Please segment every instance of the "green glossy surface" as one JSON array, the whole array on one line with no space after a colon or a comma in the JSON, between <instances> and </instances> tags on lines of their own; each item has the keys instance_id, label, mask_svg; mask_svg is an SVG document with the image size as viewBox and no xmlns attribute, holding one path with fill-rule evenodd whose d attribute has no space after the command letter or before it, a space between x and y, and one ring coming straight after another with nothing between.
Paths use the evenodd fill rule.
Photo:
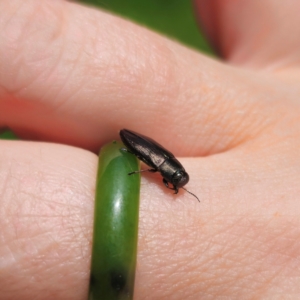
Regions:
<instances>
[{"instance_id":1,"label":"green glossy surface","mask_svg":"<svg viewBox=\"0 0 300 300\"><path fill-rule=\"evenodd\" d=\"M139 204L140 174L129 176L128 172L139 169L139 162L135 156L119 149L125 146L122 143L114 141L104 146L100 151L96 190L94 229L90 290L90 299L114 300L115 299L133 299L137 246Z\"/></svg>"}]
</instances>

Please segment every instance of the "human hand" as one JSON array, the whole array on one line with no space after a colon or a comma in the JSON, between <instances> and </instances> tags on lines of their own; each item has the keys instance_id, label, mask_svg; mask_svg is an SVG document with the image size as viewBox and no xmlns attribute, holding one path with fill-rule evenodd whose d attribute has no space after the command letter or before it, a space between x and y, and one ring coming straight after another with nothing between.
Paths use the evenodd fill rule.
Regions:
<instances>
[{"instance_id":1,"label":"human hand","mask_svg":"<svg viewBox=\"0 0 300 300\"><path fill-rule=\"evenodd\" d=\"M180 158L191 178L187 188L200 198L200 204L190 195L181 190L177 196L164 187L158 174L147 174L142 177L139 239L135 294L135 299L298 299L300 294L300 235L299 182L300 178L299 65L300 28L298 14L300 6L297 1L196 1L196 10L208 35L228 64L214 60L122 19L100 11L64 1L2 0L0 6L0 127L8 126L22 138L36 141L0 141L0 194L0 299L85 299L88 292L92 235L94 193L97 163L96 152L102 144L116 138L120 128L128 128L154 138Z\"/></svg>"}]
</instances>

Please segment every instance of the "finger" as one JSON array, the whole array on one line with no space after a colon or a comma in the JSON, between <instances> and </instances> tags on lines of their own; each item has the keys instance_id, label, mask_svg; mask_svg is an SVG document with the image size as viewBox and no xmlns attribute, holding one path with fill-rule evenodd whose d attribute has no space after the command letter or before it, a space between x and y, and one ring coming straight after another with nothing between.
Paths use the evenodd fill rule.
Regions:
<instances>
[{"instance_id":1,"label":"finger","mask_svg":"<svg viewBox=\"0 0 300 300\"><path fill-rule=\"evenodd\" d=\"M1 141L0 170L1 185L0 190L0 263L1 267L0 278L1 299L53 299L53 295L58 299L85 299L88 291L90 250L93 216L93 205L97 159L95 155L83 150L71 147L51 144L7 141Z\"/></svg>"},{"instance_id":2,"label":"finger","mask_svg":"<svg viewBox=\"0 0 300 300\"><path fill-rule=\"evenodd\" d=\"M236 298L236 291L243 295L245 291L254 299L258 289L265 290L271 300L275 298L274 284L278 293L287 295L292 287L295 294L299 293L299 270L294 266L299 254L299 220L296 199L299 194L299 160L292 156L285 157L280 153L268 160L255 152L256 162L243 155L234 156L226 153L208 158L186 159L182 162L192 171L189 186L200 196L201 204L182 189L177 196L164 187L159 176L153 173L143 177L141 195L140 224L135 297L145 299L150 292L154 299L170 299L175 293L178 299L198 299L209 293L215 300L220 295L229 299ZM0 283L0 293L4 299L54 299L85 299L87 294L89 279L94 194L97 159L95 155L77 148L45 143L13 142L0 142L0 172L0 241ZM265 270L263 278L259 275L261 269Z\"/></svg>"},{"instance_id":3,"label":"finger","mask_svg":"<svg viewBox=\"0 0 300 300\"><path fill-rule=\"evenodd\" d=\"M262 1L258 0L250 1L232 1L222 0L218 1L200 0L195 0L196 11L199 17L199 22L209 38L220 54L231 62L258 68L265 67L281 68L288 67L293 64L299 67L300 63L300 56L299 52L300 42L299 35L300 37L299 15L300 5L299 1L292 0L284 1L276 1L270 0Z\"/></svg>"},{"instance_id":4,"label":"finger","mask_svg":"<svg viewBox=\"0 0 300 300\"><path fill-rule=\"evenodd\" d=\"M38 1L30 0L21 6L19 0L0 2L1 23L0 66L1 81L0 88L0 125L10 127L23 138L40 139L66 143L97 151L102 143L116 137L120 128L128 128L153 137L177 155L203 155L225 151L241 144L264 130L277 120L277 112L286 110L279 100L286 97L286 87L275 80L234 69L212 60L126 21L102 12L82 7L73 3L57 1Z\"/></svg>"}]
</instances>

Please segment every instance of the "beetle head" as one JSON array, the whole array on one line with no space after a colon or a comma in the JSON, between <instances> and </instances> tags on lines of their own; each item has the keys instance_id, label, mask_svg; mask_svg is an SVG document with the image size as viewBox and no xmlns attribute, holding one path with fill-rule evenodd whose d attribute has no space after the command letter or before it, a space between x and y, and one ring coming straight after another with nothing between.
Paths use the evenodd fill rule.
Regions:
<instances>
[{"instance_id":1,"label":"beetle head","mask_svg":"<svg viewBox=\"0 0 300 300\"><path fill-rule=\"evenodd\" d=\"M179 188L182 187L187 184L189 180L189 176L185 171L181 170L180 171L176 171L172 177L172 181L171 183L175 186Z\"/></svg>"}]
</instances>

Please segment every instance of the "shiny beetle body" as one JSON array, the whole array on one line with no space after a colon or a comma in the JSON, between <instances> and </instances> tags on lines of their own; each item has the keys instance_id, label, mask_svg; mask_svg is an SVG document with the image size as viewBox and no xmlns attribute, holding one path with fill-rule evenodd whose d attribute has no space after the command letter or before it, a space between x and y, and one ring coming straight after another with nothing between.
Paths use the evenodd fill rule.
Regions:
<instances>
[{"instance_id":1,"label":"shiny beetle body","mask_svg":"<svg viewBox=\"0 0 300 300\"><path fill-rule=\"evenodd\" d=\"M176 195L178 192L178 188L182 188L186 190L183 186L187 184L189 180L189 176L181 164L174 156L171 152L166 149L161 145L152 139L141 134L132 131L130 130L124 129L120 131L120 136L122 141L127 149L123 149L133 154L146 164L151 167L151 169L131 172L129 175L136 173L145 171L156 172L160 172L163 178L163 182L167 188L174 190ZM194 196L199 200L197 196L193 194L187 191ZM170 188L169 184L174 185Z\"/></svg>"}]
</instances>

